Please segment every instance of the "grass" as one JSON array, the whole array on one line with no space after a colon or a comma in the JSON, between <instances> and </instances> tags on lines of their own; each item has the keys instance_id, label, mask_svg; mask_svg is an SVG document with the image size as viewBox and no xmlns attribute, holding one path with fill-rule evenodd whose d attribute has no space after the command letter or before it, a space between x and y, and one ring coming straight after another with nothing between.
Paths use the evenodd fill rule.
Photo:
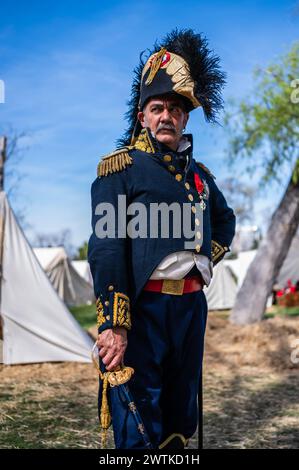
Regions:
<instances>
[{"instance_id":1,"label":"grass","mask_svg":"<svg viewBox=\"0 0 299 470\"><path fill-rule=\"evenodd\" d=\"M81 306L75 307L70 307L69 309L81 326L86 329L90 328L96 324L96 310L95 305L85 305ZM273 318L276 316L283 316L281 315L290 316L299 316L299 306L291 307L285 307L273 306L269 308L265 314L265 318ZM222 311L218 311L217 315L222 318L228 318L230 311L228 310L224 310Z\"/></svg>"},{"instance_id":2,"label":"grass","mask_svg":"<svg viewBox=\"0 0 299 470\"><path fill-rule=\"evenodd\" d=\"M1 406L0 421L1 426L0 441L0 448L23 448L27 449L40 448L100 448L99 429L96 407L97 383L97 377L91 365L87 364L61 363L63 364L38 364L32 365L3 367L0 371L1 376L0 393Z\"/></svg>"},{"instance_id":3,"label":"grass","mask_svg":"<svg viewBox=\"0 0 299 470\"><path fill-rule=\"evenodd\" d=\"M299 436L299 408L296 395L299 384L298 374L290 373L283 374L271 373L267 374L263 371L247 371L241 369L237 372L227 370L206 372L204 376L204 447L213 449L222 448L248 449L259 448L263 449L288 448L298 448Z\"/></svg>"},{"instance_id":4,"label":"grass","mask_svg":"<svg viewBox=\"0 0 299 470\"><path fill-rule=\"evenodd\" d=\"M299 407L298 400L299 378L299 365L290 365L290 342L295 338L299 338L299 319L297 314L279 314L258 324L242 327L228 324L228 312L212 312L209 317L207 326L204 367L204 448L298 448L299 436ZM91 364L68 363L40 364L13 366L0 366L0 448L87 448L100 449L100 436L97 412L98 376ZM95 306L71 308L81 326L95 324ZM108 436L108 448L113 447L112 430ZM197 443L196 436L190 441L190 448L196 448Z\"/></svg>"},{"instance_id":5,"label":"grass","mask_svg":"<svg viewBox=\"0 0 299 470\"><path fill-rule=\"evenodd\" d=\"M274 315L278 315L295 316L299 316L299 306L288 307L278 306L273 306L270 313Z\"/></svg>"},{"instance_id":6,"label":"grass","mask_svg":"<svg viewBox=\"0 0 299 470\"><path fill-rule=\"evenodd\" d=\"M96 323L96 308L94 304L90 305L86 305L75 307L70 307L69 309L79 323L82 327L83 328L87 329L95 325Z\"/></svg>"}]
</instances>

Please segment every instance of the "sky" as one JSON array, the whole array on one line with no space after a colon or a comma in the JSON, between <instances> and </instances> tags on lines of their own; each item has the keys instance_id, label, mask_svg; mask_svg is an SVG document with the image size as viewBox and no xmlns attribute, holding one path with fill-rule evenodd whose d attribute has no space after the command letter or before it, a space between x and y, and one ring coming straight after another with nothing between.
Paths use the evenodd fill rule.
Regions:
<instances>
[{"instance_id":1,"label":"sky","mask_svg":"<svg viewBox=\"0 0 299 470\"><path fill-rule=\"evenodd\" d=\"M12 128L15 132L26 134L20 141L22 159L14 164L21 178L10 201L14 211L23 210L25 217L25 233L32 242L37 233L56 233L70 228L73 246L79 246L91 234L90 186L96 175L96 168L101 156L115 149L115 143L126 127L124 115L129 97L133 70L138 63L140 53L175 27L191 28L207 37L211 48L221 57L221 64L227 75L227 85L223 94L226 102L231 98L238 100L249 96L254 85L252 71L257 66L264 66L288 51L299 35L299 16L295 1L190 1L122 1L78 0L10 2L0 1L0 78L5 84L5 102L0 104L0 129ZM218 182L231 175L225 160L228 136L222 127L205 123L201 110L191 112L187 131L194 134L194 157L205 164L216 176ZM284 187L270 187L267 194L256 200L256 223L262 226L265 210L274 210L282 195ZM7 191L13 180L8 176L5 182ZM240 178L246 178L240 168Z\"/></svg>"}]
</instances>

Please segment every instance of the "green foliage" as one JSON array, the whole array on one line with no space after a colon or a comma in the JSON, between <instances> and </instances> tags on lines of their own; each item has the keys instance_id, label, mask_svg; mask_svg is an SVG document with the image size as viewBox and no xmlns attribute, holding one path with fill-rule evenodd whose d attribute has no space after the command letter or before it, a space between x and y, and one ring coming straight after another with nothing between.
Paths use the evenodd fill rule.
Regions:
<instances>
[{"instance_id":1,"label":"green foliage","mask_svg":"<svg viewBox=\"0 0 299 470\"><path fill-rule=\"evenodd\" d=\"M96 323L96 308L94 304L90 305L86 305L75 307L70 307L69 309L81 326L83 328L87 329L95 325Z\"/></svg>"},{"instance_id":2,"label":"green foliage","mask_svg":"<svg viewBox=\"0 0 299 470\"><path fill-rule=\"evenodd\" d=\"M88 243L86 240L78 249L77 253L74 258L76 260L85 260L87 259Z\"/></svg>"},{"instance_id":3,"label":"green foliage","mask_svg":"<svg viewBox=\"0 0 299 470\"><path fill-rule=\"evenodd\" d=\"M272 307L270 312L268 312L265 314L265 318L272 318L276 316L283 315L287 316L292 316L296 317L299 316L299 306L291 307L283 307L279 305L276 305Z\"/></svg>"},{"instance_id":4,"label":"green foliage","mask_svg":"<svg viewBox=\"0 0 299 470\"><path fill-rule=\"evenodd\" d=\"M295 184L299 181L299 49L299 42L294 44L290 51L275 64L270 65L265 69L257 69L254 73L255 86L250 97L237 104L232 104L231 109L225 116L225 124L230 135L228 154L230 163L234 163L241 158L247 162L246 171L252 175L257 169L261 170L261 183L263 184L275 179L279 181L283 168L292 168L292 177Z\"/></svg>"}]
</instances>

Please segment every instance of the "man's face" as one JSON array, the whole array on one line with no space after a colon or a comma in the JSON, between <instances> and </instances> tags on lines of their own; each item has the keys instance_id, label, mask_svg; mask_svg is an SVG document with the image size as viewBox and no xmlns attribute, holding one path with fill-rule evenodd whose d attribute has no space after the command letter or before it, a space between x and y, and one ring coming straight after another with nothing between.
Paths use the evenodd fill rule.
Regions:
<instances>
[{"instance_id":1,"label":"man's face","mask_svg":"<svg viewBox=\"0 0 299 470\"><path fill-rule=\"evenodd\" d=\"M183 130L187 123L189 116L187 112L185 111L183 101L178 98L165 95L163 96L155 97L150 99L142 111L138 113L138 118L141 123L142 127L148 127L158 141L168 146L173 150L177 149Z\"/></svg>"}]
</instances>

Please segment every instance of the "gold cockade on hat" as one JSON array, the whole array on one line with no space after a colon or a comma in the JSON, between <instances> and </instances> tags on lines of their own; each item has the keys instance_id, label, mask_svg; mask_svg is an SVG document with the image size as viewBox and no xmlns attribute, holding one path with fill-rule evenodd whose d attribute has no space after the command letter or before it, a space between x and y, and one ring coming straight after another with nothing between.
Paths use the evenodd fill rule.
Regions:
<instances>
[{"instance_id":1,"label":"gold cockade on hat","mask_svg":"<svg viewBox=\"0 0 299 470\"><path fill-rule=\"evenodd\" d=\"M189 99L195 108L196 108L202 105L194 95L195 84L191 76L188 64L182 57L172 52L168 52L165 48L161 48L159 52L151 55L143 68L141 82L149 69L151 69L144 85L150 85L153 81L160 68L161 69L165 69L165 72L170 76L173 83L173 91Z\"/></svg>"}]
</instances>

